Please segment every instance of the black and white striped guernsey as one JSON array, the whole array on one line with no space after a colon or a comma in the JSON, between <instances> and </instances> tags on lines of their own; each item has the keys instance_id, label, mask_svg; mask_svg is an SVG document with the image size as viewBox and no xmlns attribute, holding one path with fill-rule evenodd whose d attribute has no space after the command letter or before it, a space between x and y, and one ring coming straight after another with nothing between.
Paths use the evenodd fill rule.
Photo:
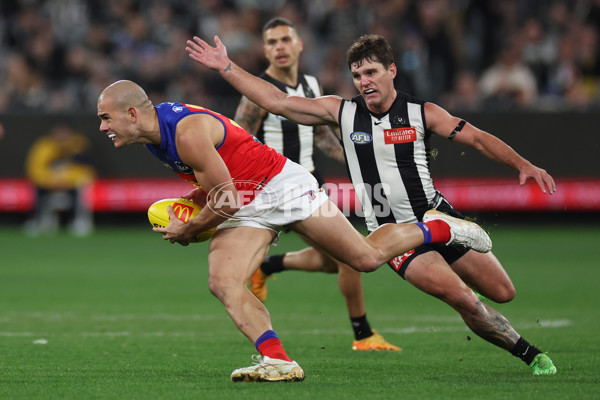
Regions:
<instances>
[{"instance_id":1,"label":"black and white striped guernsey","mask_svg":"<svg viewBox=\"0 0 600 400\"><path fill-rule=\"evenodd\" d=\"M369 112L362 96L343 101L340 108L339 121L349 175L362 206L368 229L372 231L384 223L396 223L417 222L429 208L436 194L435 188L429 171L430 139L431 133L427 131L424 112L424 102L398 91L397 97L387 113L379 115Z\"/></svg>"},{"instance_id":2,"label":"black and white striped guernsey","mask_svg":"<svg viewBox=\"0 0 600 400\"><path fill-rule=\"evenodd\" d=\"M257 133L257 138L270 147L291 160L301 165L309 171L313 172L315 168L313 160L314 132L315 127L299 125L288 120L284 117L268 113ZM296 87L290 87L264 73L260 77L273 84L281 90L291 95L299 96L309 98L322 96L319 82L314 76L298 73L298 83Z\"/></svg>"}]
</instances>

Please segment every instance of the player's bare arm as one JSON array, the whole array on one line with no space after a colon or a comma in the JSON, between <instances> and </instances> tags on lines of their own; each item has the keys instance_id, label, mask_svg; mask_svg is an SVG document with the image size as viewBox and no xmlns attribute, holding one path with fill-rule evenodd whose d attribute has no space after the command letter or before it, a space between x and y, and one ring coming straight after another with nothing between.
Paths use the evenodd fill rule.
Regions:
<instances>
[{"instance_id":1,"label":"player's bare arm","mask_svg":"<svg viewBox=\"0 0 600 400\"><path fill-rule=\"evenodd\" d=\"M316 146L327 156L341 163L345 162L344 150L339 141L340 134L338 129L333 129L327 126L322 125L315 128L314 141ZM337 130L337 135L333 132Z\"/></svg>"},{"instance_id":2,"label":"player's bare arm","mask_svg":"<svg viewBox=\"0 0 600 400\"><path fill-rule=\"evenodd\" d=\"M333 126L337 125L337 118L342 99L336 96L325 96L311 99L297 96L291 96L281 91L273 85L249 73L231 61L227 55L226 48L217 36L214 36L215 48L198 37L194 36L193 40L188 40L186 50L191 58L197 62L220 73L223 78L240 92L261 107L272 113L284 116L290 120L299 124L312 126L327 124Z\"/></svg>"},{"instance_id":3,"label":"player's bare arm","mask_svg":"<svg viewBox=\"0 0 600 400\"><path fill-rule=\"evenodd\" d=\"M172 242L178 242L184 245L188 244L190 239L199 233L216 226L225 221L239 209L238 194L228 170L222 159L216 150L215 146L222 142L224 131L223 125L214 117L204 114L199 114L186 117L177 125L176 143L179 156L183 162L193 168L198 184L209 194L207 206L195 217L186 224L176 218L171 218L168 226L164 228L153 228L157 232L163 233L163 238Z\"/></svg>"},{"instance_id":4,"label":"player's bare arm","mask_svg":"<svg viewBox=\"0 0 600 400\"><path fill-rule=\"evenodd\" d=\"M240 103L237 108L234 119L237 123L255 137L261 124L267 115L267 111L249 100L246 96L242 96Z\"/></svg>"},{"instance_id":5,"label":"player's bare arm","mask_svg":"<svg viewBox=\"0 0 600 400\"><path fill-rule=\"evenodd\" d=\"M454 142L466 145L474 148L490 159L513 168L519 171L519 179L520 185L524 185L528 179L534 179L545 194L548 191L552 195L556 190L556 185L554 179L544 170L536 166L521 156L512 148L498 138L466 122L462 128L453 138ZM451 115L444 109L432 103L425 103L425 113L428 129L437 134L444 137L449 137L461 123L461 119Z\"/></svg>"}]
</instances>

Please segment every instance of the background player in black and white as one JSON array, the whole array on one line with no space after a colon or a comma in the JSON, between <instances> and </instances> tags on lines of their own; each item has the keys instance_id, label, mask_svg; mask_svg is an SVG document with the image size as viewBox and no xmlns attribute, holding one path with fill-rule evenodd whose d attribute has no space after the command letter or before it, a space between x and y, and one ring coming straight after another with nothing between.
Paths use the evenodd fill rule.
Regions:
<instances>
[{"instance_id":1,"label":"background player in black and white","mask_svg":"<svg viewBox=\"0 0 600 400\"><path fill-rule=\"evenodd\" d=\"M505 164L517 170L521 185L529 178L535 179L544 193L554 193L556 186L551 176L516 153L513 149L497 138L452 115L437 105L412 98L395 90L393 80L397 73L392 51L386 39L376 35L366 35L355 41L348 51L347 59L354 83L360 95L351 100L345 100L337 96L328 96L312 99L285 94L267 82L249 74L231 61L222 42L215 36L216 48L197 37L188 41L186 50L195 61L220 72L221 76L247 97L271 112L282 115L300 124L315 125L326 124L340 129L351 179L367 216L368 227L388 221L390 214L376 212L385 209L374 207L374 202L389 202L390 207L401 210L400 219L410 215L421 218L427 207L439 207L448 212L454 211L434 189L428 169L428 139L432 133L475 148L491 159ZM519 335L504 316L478 298L470 286L474 287L487 298L499 302L511 301L515 294L514 286L500 263L493 254L477 255L470 251L460 254L446 255L455 258L446 260L440 252L433 250L416 254L410 263L402 259L396 259L393 268L415 287L444 301L457 311L471 330L484 339L512 353L529 365L535 375L554 375L556 369L550 358ZM361 184L370 181L382 183L376 196ZM412 191L420 185L422 190Z\"/></svg>"},{"instance_id":2,"label":"background player in black and white","mask_svg":"<svg viewBox=\"0 0 600 400\"><path fill-rule=\"evenodd\" d=\"M372 330L367 319L360 273L327 255L311 247L300 251L267 257L251 279L251 290L261 301L265 302L267 295L266 281L272 273L290 270L318 271L338 274L338 285L345 299L354 332L353 349L369 351L400 351L399 347L389 343L379 334ZM315 145L327 156L343 163L345 162L342 146L329 127L300 125L283 117L270 113L243 96L236 112L234 120L264 143L293 161L303 166L315 176L321 185L325 182L315 169L313 153ZM299 72L299 57L303 49L303 43L291 21L278 17L270 20L263 26L264 54L270 64L260 77L290 95L311 98L322 96L322 89L316 77Z\"/></svg>"}]
</instances>

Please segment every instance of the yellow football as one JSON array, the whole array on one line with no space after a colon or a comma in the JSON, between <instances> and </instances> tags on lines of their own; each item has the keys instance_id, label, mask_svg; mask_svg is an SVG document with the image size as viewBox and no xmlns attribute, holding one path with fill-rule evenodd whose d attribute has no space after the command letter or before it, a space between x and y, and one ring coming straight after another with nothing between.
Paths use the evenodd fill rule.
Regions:
<instances>
[{"instance_id":1,"label":"yellow football","mask_svg":"<svg viewBox=\"0 0 600 400\"><path fill-rule=\"evenodd\" d=\"M167 207L172 206L175 214L179 219L186 223L191 219L199 214L202 208L197 204L185 199L179 198L171 198L157 201L150 206L148 210L148 217L149 221L153 227L166 227L169 223L170 218L168 212ZM214 235L216 228L212 228L208 230L200 233L190 242L202 242L208 240Z\"/></svg>"}]
</instances>

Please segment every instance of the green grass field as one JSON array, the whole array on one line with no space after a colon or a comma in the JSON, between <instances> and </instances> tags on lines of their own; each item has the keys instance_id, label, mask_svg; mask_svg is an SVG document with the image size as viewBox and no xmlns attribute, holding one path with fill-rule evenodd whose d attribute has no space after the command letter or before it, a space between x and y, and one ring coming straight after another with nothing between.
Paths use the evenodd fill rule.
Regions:
<instances>
[{"instance_id":1,"label":"green grass field","mask_svg":"<svg viewBox=\"0 0 600 400\"><path fill-rule=\"evenodd\" d=\"M269 281L268 306L277 332L290 355L304 367L306 380L300 383L230 383L229 376L234 368L250 365L254 347L235 328L221 305L207 290L206 243L183 247L169 244L145 227L101 228L89 238L74 238L66 234L30 239L15 228L0 228L0 399L438 399L600 399L600 226L549 226L491 227L495 255L502 261L517 287L517 297L511 303L496 306L523 336L551 355L559 371L556 377L534 377L524 363L472 334L450 307L414 289L386 267L364 277L368 316L374 328L404 349L401 353L359 353L351 351L351 328L335 275L286 272ZM272 252L300 249L303 245L293 234L287 234Z\"/></svg>"}]
</instances>

